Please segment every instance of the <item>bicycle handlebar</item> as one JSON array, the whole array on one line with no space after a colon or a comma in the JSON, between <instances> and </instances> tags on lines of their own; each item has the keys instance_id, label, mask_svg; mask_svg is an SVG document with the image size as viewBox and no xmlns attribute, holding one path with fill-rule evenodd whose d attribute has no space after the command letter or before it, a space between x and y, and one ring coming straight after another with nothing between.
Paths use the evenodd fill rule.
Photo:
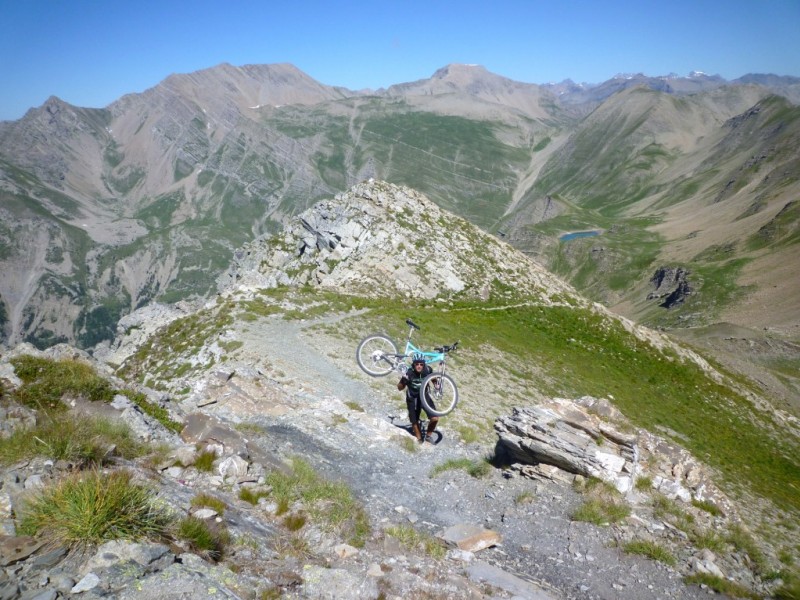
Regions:
<instances>
[{"instance_id":1,"label":"bicycle handlebar","mask_svg":"<svg viewBox=\"0 0 800 600\"><path fill-rule=\"evenodd\" d=\"M434 351L442 353L448 353L452 351L456 350L457 347L459 343L459 341L455 341L452 345L439 347L434 348Z\"/></svg>"},{"instance_id":2,"label":"bicycle handlebar","mask_svg":"<svg viewBox=\"0 0 800 600\"><path fill-rule=\"evenodd\" d=\"M420 327L414 323L411 319L406 319L406 324L408 324L411 328L415 329L420 330Z\"/></svg>"}]
</instances>

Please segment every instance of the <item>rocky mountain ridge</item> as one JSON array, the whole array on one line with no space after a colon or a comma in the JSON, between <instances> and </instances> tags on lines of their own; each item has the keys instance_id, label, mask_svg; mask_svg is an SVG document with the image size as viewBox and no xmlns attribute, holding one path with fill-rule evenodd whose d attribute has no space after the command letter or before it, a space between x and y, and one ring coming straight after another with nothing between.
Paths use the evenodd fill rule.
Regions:
<instances>
[{"instance_id":1,"label":"rocky mountain ridge","mask_svg":"<svg viewBox=\"0 0 800 600\"><path fill-rule=\"evenodd\" d=\"M219 66L192 74L176 75L141 94L129 94L105 109L80 109L54 98L19 121L0 123L0 190L2 201L0 316L4 340L12 345L25 338L41 347L70 340L86 348L112 336L119 317L155 299L169 302L210 293L234 249L259 236L275 232L294 214L371 176L418 188L438 205L500 235L620 313L660 326L696 325L723 318L748 327L769 327L791 340L796 320L792 272L782 275L780 285L768 279L775 260L790 270L796 212L789 200L796 184L796 110L769 93L790 93L798 83L790 78L751 77L733 83L706 76L676 78L618 77L600 86L554 87L515 82L473 65L448 65L427 79L367 94L319 84L290 65ZM694 270L692 300L667 311L646 300L653 271L662 266L681 267L698 260L703 268ZM587 226L603 230L602 245L558 242L558 234ZM753 308L763 302L782 308L774 315ZM31 238L47 251L28 253ZM736 281L728 286L715 285L714 277Z\"/></svg>"}]
</instances>

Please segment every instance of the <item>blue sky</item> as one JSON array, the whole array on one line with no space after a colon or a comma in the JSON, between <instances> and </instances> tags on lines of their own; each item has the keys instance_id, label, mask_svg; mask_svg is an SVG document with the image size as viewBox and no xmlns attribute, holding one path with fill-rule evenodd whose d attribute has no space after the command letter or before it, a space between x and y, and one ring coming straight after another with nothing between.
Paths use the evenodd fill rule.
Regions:
<instances>
[{"instance_id":1,"label":"blue sky","mask_svg":"<svg viewBox=\"0 0 800 600\"><path fill-rule=\"evenodd\" d=\"M643 72L648 75L687 74L694 69L732 79L753 72L800 76L800 0L659 0L655 1L499 0L470 0L322 1L284 0L172 1L0 0L0 120L19 119L28 108L41 105L51 94L78 106L105 107L125 93L145 91L172 73L187 73L226 62L235 65L290 62L322 83L356 89L381 87L429 77L435 70L449 63L477 63L500 75L533 84L569 79L597 84L619 73Z\"/></svg>"}]
</instances>

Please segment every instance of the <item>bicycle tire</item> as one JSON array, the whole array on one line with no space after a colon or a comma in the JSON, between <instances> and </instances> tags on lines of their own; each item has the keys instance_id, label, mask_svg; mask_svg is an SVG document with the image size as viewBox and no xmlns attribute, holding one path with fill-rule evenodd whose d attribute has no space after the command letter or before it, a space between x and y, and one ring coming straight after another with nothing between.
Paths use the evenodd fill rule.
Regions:
<instances>
[{"instance_id":1,"label":"bicycle tire","mask_svg":"<svg viewBox=\"0 0 800 600\"><path fill-rule=\"evenodd\" d=\"M425 410L429 416L445 416L455 409L459 400L459 393L455 382L449 375L435 372L426 377L422 383L420 393L420 400Z\"/></svg>"},{"instance_id":2,"label":"bicycle tire","mask_svg":"<svg viewBox=\"0 0 800 600\"><path fill-rule=\"evenodd\" d=\"M380 377L385 376L394 371L396 361L394 357L387 357L387 355L397 355L397 348L395 344L388 336L381 334L373 334L362 339L357 348L356 355L356 359L359 366L364 372L373 377Z\"/></svg>"}]
</instances>

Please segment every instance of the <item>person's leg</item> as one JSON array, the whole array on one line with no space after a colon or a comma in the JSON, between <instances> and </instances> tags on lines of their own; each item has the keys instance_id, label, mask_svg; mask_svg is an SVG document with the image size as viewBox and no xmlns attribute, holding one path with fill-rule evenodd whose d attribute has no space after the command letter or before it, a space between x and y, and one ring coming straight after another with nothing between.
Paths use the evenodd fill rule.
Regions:
<instances>
[{"instance_id":1,"label":"person's leg","mask_svg":"<svg viewBox=\"0 0 800 600\"><path fill-rule=\"evenodd\" d=\"M407 403L408 415L411 425L413 434L418 441L422 442L422 435L419 422L420 408L416 399L407 397Z\"/></svg>"},{"instance_id":2,"label":"person's leg","mask_svg":"<svg viewBox=\"0 0 800 600\"><path fill-rule=\"evenodd\" d=\"M431 417L429 416L429 423L427 429L425 439L429 442L434 444L432 436L436 428L438 423L439 417L435 416Z\"/></svg>"}]
</instances>

